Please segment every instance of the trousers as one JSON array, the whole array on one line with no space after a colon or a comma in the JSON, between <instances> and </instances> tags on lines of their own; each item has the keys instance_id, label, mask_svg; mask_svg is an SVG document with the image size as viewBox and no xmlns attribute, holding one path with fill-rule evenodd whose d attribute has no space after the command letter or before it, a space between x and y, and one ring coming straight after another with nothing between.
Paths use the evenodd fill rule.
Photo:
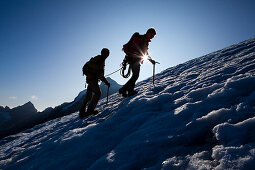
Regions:
<instances>
[{"instance_id":1,"label":"trousers","mask_svg":"<svg viewBox=\"0 0 255 170\"><path fill-rule=\"evenodd\" d=\"M91 101L89 105L87 110L90 111L94 111L94 110L96 107L101 96L101 92L100 88L98 84L98 80L96 79L92 79L94 80L88 80L87 83L88 85L86 95L83 101L80 111L85 112L87 103L90 101ZM94 92L94 96L93 94Z\"/></svg>"},{"instance_id":2,"label":"trousers","mask_svg":"<svg viewBox=\"0 0 255 170\"><path fill-rule=\"evenodd\" d=\"M137 62L130 64L130 65L132 73L132 75L130 79L128 81L122 88L124 91L128 91L129 92L134 90L136 81L138 80L140 71L140 63L138 62Z\"/></svg>"}]
</instances>

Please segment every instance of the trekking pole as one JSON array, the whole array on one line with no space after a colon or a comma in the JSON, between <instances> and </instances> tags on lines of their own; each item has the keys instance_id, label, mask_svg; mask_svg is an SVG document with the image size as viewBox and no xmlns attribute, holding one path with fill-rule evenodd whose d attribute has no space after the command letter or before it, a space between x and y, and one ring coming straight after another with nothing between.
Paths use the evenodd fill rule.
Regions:
<instances>
[{"instance_id":1,"label":"trekking pole","mask_svg":"<svg viewBox=\"0 0 255 170\"><path fill-rule=\"evenodd\" d=\"M155 74L155 65L157 64L161 64L159 62L155 62L153 65L153 85L154 87Z\"/></svg>"}]
</instances>

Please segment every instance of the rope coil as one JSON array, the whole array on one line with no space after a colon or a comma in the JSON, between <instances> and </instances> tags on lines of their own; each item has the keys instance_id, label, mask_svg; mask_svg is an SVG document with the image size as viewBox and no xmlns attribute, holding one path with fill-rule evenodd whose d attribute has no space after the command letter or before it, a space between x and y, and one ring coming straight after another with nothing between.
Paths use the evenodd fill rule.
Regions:
<instances>
[{"instance_id":1,"label":"rope coil","mask_svg":"<svg viewBox=\"0 0 255 170\"><path fill-rule=\"evenodd\" d=\"M130 65L129 65L127 73L125 74L126 67L126 63L122 63L121 66L122 67L117 70L109 74L105 75L105 77L109 76L119 71L120 71L120 75L125 78L128 78L129 77L131 73L131 69Z\"/></svg>"},{"instance_id":2,"label":"rope coil","mask_svg":"<svg viewBox=\"0 0 255 170\"><path fill-rule=\"evenodd\" d=\"M130 65L129 65L127 73L125 75L126 65L127 64L123 64L123 65L120 71L120 75L124 77L124 78L128 78L129 77L131 72L131 68Z\"/></svg>"}]
</instances>

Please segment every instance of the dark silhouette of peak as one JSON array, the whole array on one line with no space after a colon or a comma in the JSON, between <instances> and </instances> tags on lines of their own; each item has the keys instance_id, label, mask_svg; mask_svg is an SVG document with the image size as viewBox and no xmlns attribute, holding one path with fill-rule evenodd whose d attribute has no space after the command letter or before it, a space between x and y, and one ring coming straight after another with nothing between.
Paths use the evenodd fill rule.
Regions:
<instances>
[{"instance_id":1,"label":"dark silhouette of peak","mask_svg":"<svg viewBox=\"0 0 255 170\"><path fill-rule=\"evenodd\" d=\"M49 107L47 108L42 112L49 112L55 109L51 108L53 107Z\"/></svg>"},{"instance_id":2,"label":"dark silhouette of peak","mask_svg":"<svg viewBox=\"0 0 255 170\"><path fill-rule=\"evenodd\" d=\"M78 96L73 100L75 101L79 100L84 97L86 93L86 89L82 91L78 94Z\"/></svg>"},{"instance_id":3,"label":"dark silhouette of peak","mask_svg":"<svg viewBox=\"0 0 255 170\"><path fill-rule=\"evenodd\" d=\"M109 83L111 84L111 83L115 84L119 84L117 82L109 77L106 78Z\"/></svg>"},{"instance_id":4,"label":"dark silhouette of peak","mask_svg":"<svg viewBox=\"0 0 255 170\"><path fill-rule=\"evenodd\" d=\"M25 107L35 108L31 101L30 101L26 103L22 106Z\"/></svg>"},{"instance_id":5,"label":"dark silhouette of peak","mask_svg":"<svg viewBox=\"0 0 255 170\"><path fill-rule=\"evenodd\" d=\"M114 80L109 77L106 78L107 80L111 85L110 89L111 88L118 88L122 86L119 84ZM107 86L102 82L101 81L100 87L105 86Z\"/></svg>"},{"instance_id":6,"label":"dark silhouette of peak","mask_svg":"<svg viewBox=\"0 0 255 170\"><path fill-rule=\"evenodd\" d=\"M3 131L0 131L0 138L13 134L32 127L37 124L38 124L38 114L37 110L32 103L30 101L22 105L9 110L7 113L8 115L8 121L5 122L0 128Z\"/></svg>"},{"instance_id":7,"label":"dark silhouette of peak","mask_svg":"<svg viewBox=\"0 0 255 170\"><path fill-rule=\"evenodd\" d=\"M30 102L28 102L21 106L16 107L11 110L12 112L16 112L31 113L36 113L37 111L37 110L32 103L33 102L28 101Z\"/></svg>"},{"instance_id":8,"label":"dark silhouette of peak","mask_svg":"<svg viewBox=\"0 0 255 170\"><path fill-rule=\"evenodd\" d=\"M6 107L0 106L0 112L7 112L11 109L7 106Z\"/></svg>"},{"instance_id":9,"label":"dark silhouette of peak","mask_svg":"<svg viewBox=\"0 0 255 170\"><path fill-rule=\"evenodd\" d=\"M119 84L114 80L109 77L106 78L107 80L110 84L111 85L109 91L109 95L110 95L118 91L121 87L121 85ZM107 89L108 87L103 83L100 84L101 91L102 93L101 98L105 98L107 95Z\"/></svg>"}]
</instances>

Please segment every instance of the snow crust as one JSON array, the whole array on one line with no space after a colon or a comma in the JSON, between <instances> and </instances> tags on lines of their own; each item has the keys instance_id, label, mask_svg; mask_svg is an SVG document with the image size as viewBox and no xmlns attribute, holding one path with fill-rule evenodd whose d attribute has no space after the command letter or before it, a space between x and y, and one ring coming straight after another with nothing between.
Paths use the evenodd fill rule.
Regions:
<instances>
[{"instance_id":1,"label":"snow crust","mask_svg":"<svg viewBox=\"0 0 255 170\"><path fill-rule=\"evenodd\" d=\"M0 168L5 169L122 169L246 169L253 169L255 161L255 38L240 43L167 69L155 76L155 86L152 85L152 77L137 84L138 95L127 98L121 98L119 94L114 94L109 97L109 104L105 106L105 99L100 100L98 109L103 111L97 115L80 120L77 113L53 120L12 136L0 140Z\"/></svg>"}]
</instances>

